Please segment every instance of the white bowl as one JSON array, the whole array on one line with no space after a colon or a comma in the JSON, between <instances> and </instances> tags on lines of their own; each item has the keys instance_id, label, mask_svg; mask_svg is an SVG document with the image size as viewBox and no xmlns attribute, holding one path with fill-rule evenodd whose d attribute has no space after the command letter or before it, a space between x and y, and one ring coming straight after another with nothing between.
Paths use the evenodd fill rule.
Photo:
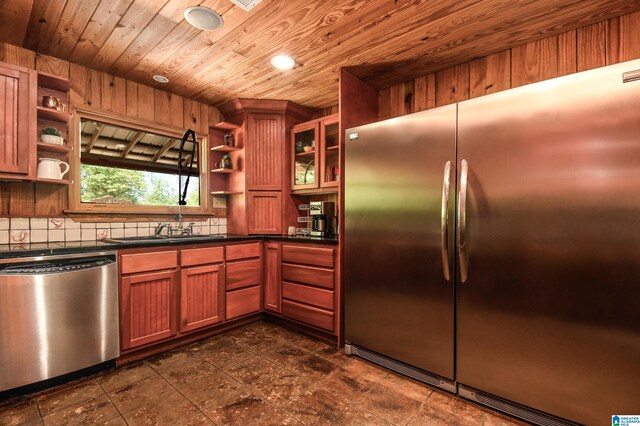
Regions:
<instances>
[{"instance_id":1,"label":"white bowl","mask_svg":"<svg viewBox=\"0 0 640 426\"><path fill-rule=\"evenodd\" d=\"M57 145L63 145L64 141L63 137L59 136L45 134L41 134L41 141L44 143L52 144Z\"/></svg>"}]
</instances>

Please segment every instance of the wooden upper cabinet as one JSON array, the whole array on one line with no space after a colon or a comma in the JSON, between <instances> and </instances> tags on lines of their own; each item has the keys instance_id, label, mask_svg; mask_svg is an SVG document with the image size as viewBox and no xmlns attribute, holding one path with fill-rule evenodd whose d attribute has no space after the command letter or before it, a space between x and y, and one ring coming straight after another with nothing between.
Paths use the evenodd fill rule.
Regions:
<instances>
[{"instance_id":1,"label":"wooden upper cabinet","mask_svg":"<svg viewBox=\"0 0 640 426\"><path fill-rule=\"evenodd\" d=\"M248 211L249 219L248 223L249 227L248 234L282 234L282 193L279 191L250 191L248 195Z\"/></svg>"},{"instance_id":2,"label":"wooden upper cabinet","mask_svg":"<svg viewBox=\"0 0 640 426\"><path fill-rule=\"evenodd\" d=\"M292 175L292 189L318 188L318 179L320 143L320 124L318 119L310 122L301 124L293 127L291 131L292 159L293 172Z\"/></svg>"},{"instance_id":3,"label":"wooden upper cabinet","mask_svg":"<svg viewBox=\"0 0 640 426\"><path fill-rule=\"evenodd\" d=\"M252 113L248 115L247 132L247 140L252 142L246 145L246 177L248 190L281 190L283 183L284 152L285 146L283 114Z\"/></svg>"},{"instance_id":4,"label":"wooden upper cabinet","mask_svg":"<svg viewBox=\"0 0 640 426\"><path fill-rule=\"evenodd\" d=\"M340 165L339 122L339 116L335 114L294 126L291 131L291 155L293 160L291 163L292 169L291 173L292 189L297 191L324 188L335 188L339 187Z\"/></svg>"},{"instance_id":5,"label":"wooden upper cabinet","mask_svg":"<svg viewBox=\"0 0 640 426\"><path fill-rule=\"evenodd\" d=\"M36 116L36 105L37 79L35 71L7 64L0 63L0 122L0 178L31 179L35 177Z\"/></svg>"},{"instance_id":6,"label":"wooden upper cabinet","mask_svg":"<svg viewBox=\"0 0 640 426\"><path fill-rule=\"evenodd\" d=\"M180 284L181 316L180 329L181 333L205 327L222 321L224 317L223 311L224 307L224 265L211 265L202 267L194 267L182 269Z\"/></svg>"},{"instance_id":7,"label":"wooden upper cabinet","mask_svg":"<svg viewBox=\"0 0 640 426\"><path fill-rule=\"evenodd\" d=\"M334 187L339 187L340 171L340 156L339 133L339 117L337 113L323 118L320 123L320 139L321 143L320 147L319 180L319 184L321 188Z\"/></svg>"}]
</instances>

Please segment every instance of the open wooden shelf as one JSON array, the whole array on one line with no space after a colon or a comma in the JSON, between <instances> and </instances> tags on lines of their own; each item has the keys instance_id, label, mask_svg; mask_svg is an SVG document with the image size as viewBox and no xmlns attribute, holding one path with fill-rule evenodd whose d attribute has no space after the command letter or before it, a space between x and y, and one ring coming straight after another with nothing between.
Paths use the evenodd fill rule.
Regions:
<instances>
[{"instance_id":1,"label":"open wooden shelf","mask_svg":"<svg viewBox=\"0 0 640 426\"><path fill-rule=\"evenodd\" d=\"M69 79L51 74L43 72L38 72L37 79L37 86L61 92L67 92L71 87L71 82Z\"/></svg>"},{"instance_id":2,"label":"open wooden shelf","mask_svg":"<svg viewBox=\"0 0 640 426\"><path fill-rule=\"evenodd\" d=\"M71 184L71 180L61 179L63 180L57 179L50 179L40 178L36 178L36 182L51 183L58 184L67 185Z\"/></svg>"},{"instance_id":3,"label":"open wooden shelf","mask_svg":"<svg viewBox=\"0 0 640 426\"><path fill-rule=\"evenodd\" d=\"M58 122L63 123L68 123L72 116L70 113L56 110L39 106L37 108L37 117L40 119L44 119Z\"/></svg>"},{"instance_id":4,"label":"open wooden shelf","mask_svg":"<svg viewBox=\"0 0 640 426\"><path fill-rule=\"evenodd\" d=\"M221 152L231 152L238 151L242 148L223 145L219 145L214 147L213 146L210 150L212 151Z\"/></svg>"},{"instance_id":5,"label":"open wooden shelf","mask_svg":"<svg viewBox=\"0 0 640 426\"><path fill-rule=\"evenodd\" d=\"M227 122L220 122L210 127L212 127L217 129L226 130L235 130L240 128L240 126Z\"/></svg>"},{"instance_id":6,"label":"open wooden shelf","mask_svg":"<svg viewBox=\"0 0 640 426\"><path fill-rule=\"evenodd\" d=\"M243 194L243 192L239 191L213 191L209 194L214 195L234 195Z\"/></svg>"},{"instance_id":7,"label":"open wooden shelf","mask_svg":"<svg viewBox=\"0 0 640 426\"><path fill-rule=\"evenodd\" d=\"M42 151L53 152L57 153L66 154L70 152L72 148L70 146L66 145L56 145L47 143L39 142L37 144L38 151Z\"/></svg>"},{"instance_id":8,"label":"open wooden shelf","mask_svg":"<svg viewBox=\"0 0 640 426\"><path fill-rule=\"evenodd\" d=\"M219 169L214 169L210 171L213 173L223 173L225 174L236 173L240 171L238 170L226 168L217 168Z\"/></svg>"},{"instance_id":9,"label":"open wooden shelf","mask_svg":"<svg viewBox=\"0 0 640 426\"><path fill-rule=\"evenodd\" d=\"M296 157L305 157L314 156L315 154L315 150L311 150L313 151L310 151L298 153L295 154Z\"/></svg>"},{"instance_id":10,"label":"open wooden shelf","mask_svg":"<svg viewBox=\"0 0 640 426\"><path fill-rule=\"evenodd\" d=\"M330 146L325 149L328 151L332 151L337 150L335 151L339 150L339 145L334 145L336 146Z\"/></svg>"}]
</instances>

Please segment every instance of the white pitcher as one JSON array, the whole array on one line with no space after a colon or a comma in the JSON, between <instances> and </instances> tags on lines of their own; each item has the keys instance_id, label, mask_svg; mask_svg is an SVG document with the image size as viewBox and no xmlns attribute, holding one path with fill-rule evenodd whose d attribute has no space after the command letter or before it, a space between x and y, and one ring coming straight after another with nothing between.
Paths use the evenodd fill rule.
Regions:
<instances>
[{"instance_id":1,"label":"white pitcher","mask_svg":"<svg viewBox=\"0 0 640 426\"><path fill-rule=\"evenodd\" d=\"M69 169L69 164L60 160L52 158L40 158L37 170L37 178L53 179L62 180L64 176L68 173ZM64 166L64 171L61 170L61 166Z\"/></svg>"}]
</instances>

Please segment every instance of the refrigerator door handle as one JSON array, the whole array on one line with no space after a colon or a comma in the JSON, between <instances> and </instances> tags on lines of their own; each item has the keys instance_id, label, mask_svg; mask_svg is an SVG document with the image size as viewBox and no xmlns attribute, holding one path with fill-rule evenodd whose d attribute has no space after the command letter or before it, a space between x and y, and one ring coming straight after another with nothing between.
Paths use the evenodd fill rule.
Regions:
<instances>
[{"instance_id":1,"label":"refrigerator door handle","mask_svg":"<svg viewBox=\"0 0 640 426\"><path fill-rule=\"evenodd\" d=\"M449 196L451 176L451 161L447 161L444 168L444 174L442 192L441 215L441 249L443 269L443 274L446 281L449 282L450 278L449 252L448 245L448 229L449 227L448 222Z\"/></svg>"},{"instance_id":2,"label":"refrigerator door handle","mask_svg":"<svg viewBox=\"0 0 640 426\"><path fill-rule=\"evenodd\" d=\"M458 232L457 237L459 262L460 268L460 278L462 283L466 282L468 275L468 261L466 251L466 209L467 199L468 177L468 163L464 158L461 162L460 185L458 205L458 216L457 227Z\"/></svg>"}]
</instances>

